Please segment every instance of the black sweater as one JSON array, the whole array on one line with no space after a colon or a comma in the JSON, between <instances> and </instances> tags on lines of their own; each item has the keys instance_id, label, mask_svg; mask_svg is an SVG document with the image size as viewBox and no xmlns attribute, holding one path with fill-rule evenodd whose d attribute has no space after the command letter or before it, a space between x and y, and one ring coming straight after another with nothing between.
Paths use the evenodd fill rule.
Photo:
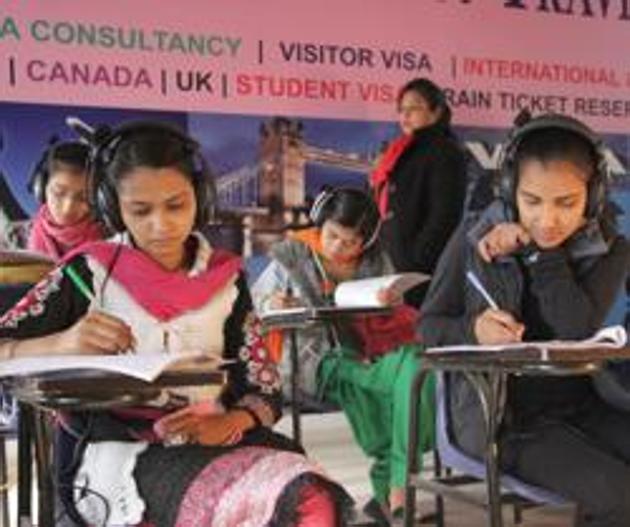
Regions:
<instances>
[{"instance_id":1,"label":"black sweater","mask_svg":"<svg viewBox=\"0 0 630 527\"><path fill-rule=\"evenodd\" d=\"M449 238L461 218L466 190L466 155L446 127L438 124L416 131L412 141L395 164L389 184L389 202L388 213L381 231L381 237L397 271L406 272L411 271L432 273ZM406 299L411 303L419 307L428 286L423 284Z\"/></svg>"},{"instance_id":2,"label":"black sweater","mask_svg":"<svg viewBox=\"0 0 630 527\"><path fill-rule=\"evenodd\" d=\"M501 263L485 264L475 255L475 248L466 238L466 226L462 225L453 236L440 260L424 305L420 328L425 344L431 346L476 342L472 327L476 317L487 307L479 295L465 280L465 269L472 267L500 306L526 325L526 340L567 339L582 339L590 336L600 327L623 284L630 265L630 244L622 237L614 238L606 254L573 260L565 249L541 252L539 257L526 265L514 257ZM551 416L559 417L577 409L583 403L596 396L590 377L553 378L552 377L511 377L508 387L508 409L507 422L526 428L535 420ZM458 376L453 379L450 395L453 430L461 446L470 453L479 454L483 445L483 429L478 401L467 382Z\"/></svg>"}]
</instances>

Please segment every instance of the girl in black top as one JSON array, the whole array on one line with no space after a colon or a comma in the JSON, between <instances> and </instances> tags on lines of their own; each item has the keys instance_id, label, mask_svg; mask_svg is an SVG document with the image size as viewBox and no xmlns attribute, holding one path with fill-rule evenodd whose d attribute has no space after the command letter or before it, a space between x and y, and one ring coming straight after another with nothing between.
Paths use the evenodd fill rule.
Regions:
<instances>
[{"instance_id":1,"label":"girl in black top","mask_svg":"<svg viewBox=\"0 0 630 527\"><path fill-rule=\"evenodd\" d=\"M426 345L443 345L470 342L489 345L531 340L588 338L600 327L625 280L630 262L629 243L616 232L607 212L605 160L599 140L585 125L568 117L544 114L516 128L506 147L502 169L500 198L478 217L469 219L459 227L443 254L425 303L421 327ZM504 470L526 481L551 490L578 504L579 526L616 527L630 526L630 414L611 407L597 390L589 376L559 377L514 376L509 379L506 413L500 432L501 460ZM483 456L483 427L480 407L470 384L456 374L449 381L450 418L454 435L461 448L472 455ZM466 270L474 272L500 308L490 308L477 290L465 281Z\"/></svg>"}]
</instances>

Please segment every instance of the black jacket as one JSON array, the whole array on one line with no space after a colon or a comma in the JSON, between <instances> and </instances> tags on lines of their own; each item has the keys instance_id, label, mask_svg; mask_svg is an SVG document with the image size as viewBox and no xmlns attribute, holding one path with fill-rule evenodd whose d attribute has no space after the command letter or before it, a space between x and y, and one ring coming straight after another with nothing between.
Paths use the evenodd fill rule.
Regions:
<instances>
[{"instance_id":1,"label":"black jacket","mask_svg":"<svg viewBox=\"0 0 630 527\"><path fill-rule=\"evenodd\" d=\"M476 342L472 327L474 320L487 306L479 294L465 281L465 271L472 268L501 308L513 314L526 325L525 340L578 339L589 337L600 327L624 282L630 265L630 244L621 236L613 237L602 250L601 243L588 255L584 255L584 245L576 234L573 242L555 250L540 252L537 259L507 258L498 263L487 264L478 257L471 236L470 223L463 223L454 234L440 260L423 308L420 328L425 345L430 346ZM551 378L527 377L512 377L508 386L508 404L505 425L513 424L515 429L528 426L532 421L577 406L585 398L597 397L590 377ZM460 446L470 454L480 455L483 447L483 428L478 400L469 383L459 376L453 376L449 391L452 430Z\"/></svg>"},{"instance_id":2,"label":"black jacket","mask_svg":"<svg viewBox=\"0 0 630 527\"><path fill-rule=\"evenodd\" d=\"M389 200L388 213L381 230L381 237L397 271L404 272L412 271L432 273L449 238L461 218L466 190L466 155L446 126L436 124L432 126L418 130L410 144L401 155L394 167L389 184ZM405 298L418 308L429 285L423 284Z\"/></svg>"}]
</instances>

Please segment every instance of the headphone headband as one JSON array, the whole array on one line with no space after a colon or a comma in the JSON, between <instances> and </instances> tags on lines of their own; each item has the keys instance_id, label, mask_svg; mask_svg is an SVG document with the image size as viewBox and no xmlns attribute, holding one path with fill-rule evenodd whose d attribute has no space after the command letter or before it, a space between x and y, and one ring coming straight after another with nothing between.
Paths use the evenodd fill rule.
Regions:
<instances>
[{"instance_id":1,"label":"headphone headband","mask_svg":"<svg viewBox=\"0 0 630 527\"><path fill-rule=\"evenodd\" d=\"M200 151L200 146L198 142L178 128L167 122L140 120L125 123L116 128L112 128L106 125L97 127L94 132L93 143L93 158L99 155L106 156L104 160L106 163L111 162L119 145L130 136L154 132L162 132L170 135L180 140L189 153L196 153Z\"/></svg>"},{"instance_id":2,"label":"headphone headband","mask_svg":"<svg viewBox=\"0 0 630 527\"><path fill-rule=\"evenodd\" d=\"M372 221L374 218L374 224L366 234L365 239L362 246L364 250L370 247L377 241L381 225L380 214L376 205L370 196L360 189L351 187L338 187L324 190L317 195L309 212L309 218L313 224L321 227L328 218L334 200L345 193L356 195L365 201L366 206L365 213L366 217L365 221Z\"/></svg>"},{"instance_id":3,"label":"headphone headband","mask_svg":"<svg viewBox=\"0 0 630 527\"><path fill-rule=\"evenodd\" d=\"M585 124L574 118L560 114L545 114L532 118L528 112L522 112L515 120L515 126L508 135L500 160L500 176L498 188L499 196L515 215L516 210L515 200L518 171L517 163L518 153L523 141L533 133L538 131L556 129L571 132L585 140L592 148L595 163L594 172L588 182L588 195L586 216L591 217L598 217L604 209L607 197L606 186L608 175L608 169L603 142L599 136Z\"/></svg>"}]
</instances>

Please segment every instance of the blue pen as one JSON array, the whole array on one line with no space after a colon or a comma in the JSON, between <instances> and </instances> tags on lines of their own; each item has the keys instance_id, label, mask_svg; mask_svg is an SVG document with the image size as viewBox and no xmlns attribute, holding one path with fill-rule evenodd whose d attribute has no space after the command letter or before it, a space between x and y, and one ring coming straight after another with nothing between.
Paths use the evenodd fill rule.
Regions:
<instances>
[{"instance_id":1,"label":"blue pen","mask_svg":"<svg viewBox=\"0 0 630 527\"><path fill-rule=\"evenodd\" d=\"M499 310L499 306L486 289L483 285L479 279L471 270L466 272L466 278L471 284L481 295L485 300L490 307L495 310Z\"/></svg>"}]
</instances>

